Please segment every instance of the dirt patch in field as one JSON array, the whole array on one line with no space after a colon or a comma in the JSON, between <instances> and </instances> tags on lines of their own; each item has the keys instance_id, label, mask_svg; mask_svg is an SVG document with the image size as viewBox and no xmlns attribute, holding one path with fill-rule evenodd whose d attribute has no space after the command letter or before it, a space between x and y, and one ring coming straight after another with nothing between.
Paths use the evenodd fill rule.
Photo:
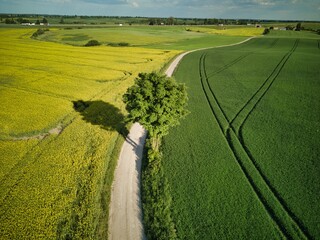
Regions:
<instances>
[{"instance_id":1,"label":"dirt patch in field","mask_svg":"<svg viewBox=\"0 0 320 240\"><path fill-rule=\"evenodd\" d=\"M13 141L21 141L35 139L41 140L45 138L50 135L59 135L63 130L63 128L61 124L59 124L59 125L54 128L53 128L46 132L34 135L29 136L17 137L12 138Z\"/></svg>"}]
</instances>

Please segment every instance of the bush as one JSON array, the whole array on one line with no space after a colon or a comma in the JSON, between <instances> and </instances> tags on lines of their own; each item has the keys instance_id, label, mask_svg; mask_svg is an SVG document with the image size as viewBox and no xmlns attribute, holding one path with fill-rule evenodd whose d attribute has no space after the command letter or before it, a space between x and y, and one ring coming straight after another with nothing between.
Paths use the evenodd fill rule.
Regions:
<instances>
[{"instance_id":1,"label":"bush","mask_svg":"<svg viewBox=\"0 0 320 240\"><path fill-rule=\"evenodd\" d=\"M16 24L16 22L12 19L7 18L5 21L6 24Z\"/></svg>"},{"instance_id":2,"label":"bush","mask_svg":"<svg viewBox=\"0 0 320 240\"><path fill-rule=\"evenodd\" d=\"M41 29L43 28L39 29L35 32L33 33L32 38L35 38L39 36L44 34L46 32L50 30L48 29Z\"/></svg>"},{"instance_id":3,"label":"bush","mask_svg":"<svg viewBox=\"0 0 320 240\"><path fill-rule=\"evenodd\" d=\"M98 46L102 44L98 41L96 40L92 40L88 41L85 45L86 47L93 46Z\"/></svg>"},{"instance_id":4,"label":"bush","mask_svg":"<svg viewBox=\"0 0 320 240\"><path fill-rule=\"evenodd\" d=\"M266 35L270 33L270 30L267 28L265 28L263 34L264 35Z\"/></svg>"},{"instance_id":5,"label":"bush","mask_svg":"<svg viewBox=\"0 0 320 240\"><path fill-rule=\"evenodd\" d=\"M144 163L142 177L142 197L143 215L145 226L145 231L148 239L151 240L155 239L160 240L164 240L171 239L169 240L177 239L176 229L171 214L171 209L172 199L170 193L169 186L167 180L164 176L163 171L161 160L162 157L160 152L152 150L151 147L150 139L147 139L146 144L146 148L147 152L144 157Z\"/></svg>"},{"instance_id":6,"label":"bush","mask_svg":"<svg viewBox=\"0 0 320 240\"><path fill-rule=\"evenodd\" d=\"M126 42L121 42L117 43L108 43L108 46L117 47L125 47L130 46L130 44Z\"/></svg>"}]
</instances>

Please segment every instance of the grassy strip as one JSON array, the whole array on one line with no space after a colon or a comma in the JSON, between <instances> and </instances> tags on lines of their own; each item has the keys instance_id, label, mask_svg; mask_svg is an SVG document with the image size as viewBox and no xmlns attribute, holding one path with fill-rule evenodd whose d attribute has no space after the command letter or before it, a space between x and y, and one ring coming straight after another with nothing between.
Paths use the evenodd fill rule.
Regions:
<instances>
[{"instance_id":1,"label":"grassy strip","mask_svg":"<svg viewBox=\"0 0 320 240\"><path fill-rule=\"evenodd\" d=\"M106 170L105 177L102 185L101 186L100 211L98 224L96 230L96 239L107 239L108 235L109 205L111 197L111 188L114 177L114 174L120 152L125 139L119 134L117 139L116 140L115 145L112 151L111 150L110 160L108 166Z\"/></svg>"},{"instance_id":2,"label":"grassy strip","mask_svg":"<svg viewBox=\"0 0 320 240\"><path fill-rule=\"evenodd\" d=\"M151 149L150 139L147 139L146 143L144 159L142 169L142 195L143 215L145 227L145 231L148 239L152 240L153 239L163 240L168 239L177 239L176 229L171 214L171 206L172 200L169 189L168 181L164 176L162 164L162 154Z\"/></svg>"}]
</instances>

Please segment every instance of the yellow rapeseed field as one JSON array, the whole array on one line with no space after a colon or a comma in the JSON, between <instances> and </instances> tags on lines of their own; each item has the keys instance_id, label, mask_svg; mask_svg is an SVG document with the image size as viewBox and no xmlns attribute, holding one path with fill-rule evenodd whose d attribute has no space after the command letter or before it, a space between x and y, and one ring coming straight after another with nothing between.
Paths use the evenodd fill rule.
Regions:
<instances>
[{"instance_id":1,"label":"yellow rapeseed field","mask_svg":"<svg viewBox=\"0 0 320 240\"><path fill-rule=\"evenodd\" d=\"M51 42L38 41L30 38L35 29L0 29L1 62L0 67L0 215L0 239L94 239L99 235L104 235L107 226L99 227L108 214L109 192L117 154L123 137L118 133L124 129L121 123L125 114L122 96L139 72L148 72L159 69L179 52L128 47L120 48L103 46L87 48L70 46ZM76 103L84 103L86 109L75 109Z\"/></svg>"},{"instance_id":2,"label":"yellow rapeseed field","mask_svg":"<svg viewBox=\"0 0 320 240\"><path fill-rule=\"evenodd\" d=\"M231 28L228 26L224 26L226 27L220 26L222 27L190 27L189 29L192 31L206 33L215 34L219 34L229 36L258 36L263 34L264 28L250 27L235 27Z\"/></svg>"}]
</instances>

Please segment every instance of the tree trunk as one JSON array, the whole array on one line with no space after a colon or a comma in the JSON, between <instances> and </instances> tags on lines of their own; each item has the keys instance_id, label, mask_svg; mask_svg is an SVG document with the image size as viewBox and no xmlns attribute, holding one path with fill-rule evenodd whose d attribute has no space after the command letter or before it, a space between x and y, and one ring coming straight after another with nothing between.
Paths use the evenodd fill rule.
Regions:
<instances>
[{"instance_id":1,"label":"tree trunk","mask_svg":"<svg viewBox=\"0 0 320 240\"><path fill-rule=\"evenodd\" d=\"M159 152L159 148L161 143L161 137L157 136L155 136L151 138L151 146L154 151Z\"/></svg>"}]
</instances>

